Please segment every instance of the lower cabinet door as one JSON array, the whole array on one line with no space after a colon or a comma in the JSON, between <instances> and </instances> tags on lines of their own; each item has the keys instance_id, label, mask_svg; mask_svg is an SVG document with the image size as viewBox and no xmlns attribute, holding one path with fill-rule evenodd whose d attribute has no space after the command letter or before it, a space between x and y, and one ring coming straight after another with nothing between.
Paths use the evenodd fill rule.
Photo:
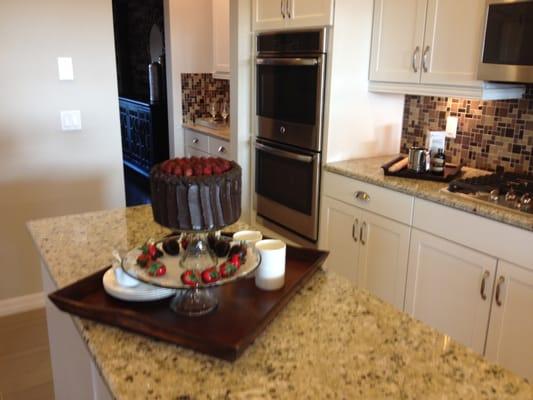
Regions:
<instances>
[{"instance_id":1,"label":"lower cabinet door","mask_svg":"<svg viewBox=\"0 0 533 400\"><path fill-rule=\"evenodd\" d=\"M359 227L359 243L360 247L358 269L358 278L359 286L366 289L383 300L393 305L400 310L404 310L404 299L409 247L410 227L406 225L393 221L370 212L361 211L361 223Z\"/></svg>"},{"instance_id":2,"label":"lower cabinet door","mask_svg":"<svg viewBox=\"0 0 533 400\"><path fill-rule=\"evenodd\" d=\"M490 321L487 340L486 353L487 358L532 381L533 381L533 271L525 269L516 265L503 261L499 261Z\"/></svg>"},{"instance_id":3,"label":"lower cabinet door","mask_svg":"<svg viewBox=\"0 0 533 400\"><path fill-rule=\"evenodd\" d=\"M325 196L322 199L322 204L320 238L320 247L331 251L325 263L326 268L339 274L345 277L353 283L357 284L358 231L359 215L360 211L356 208Z\"/></svg>"},{"instance_id":4,"label":"lower cabinet door","mask_svg":"<svg viewBox=\"0 0 533 400\"><path fill-rule=\"evenodd\" d=\"M415 317L481 354L483 354L488 324L491 300L497 260L484 254L415 229L413 229L411 235L406 296L406 311Z\"/></svg>"}]
</instances>

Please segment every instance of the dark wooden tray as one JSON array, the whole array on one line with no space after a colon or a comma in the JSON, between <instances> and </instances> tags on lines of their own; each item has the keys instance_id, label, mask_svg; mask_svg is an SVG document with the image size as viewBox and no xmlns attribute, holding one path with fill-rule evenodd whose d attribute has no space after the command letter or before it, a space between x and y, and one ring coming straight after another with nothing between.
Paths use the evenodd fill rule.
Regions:
<instances>
[{"instance_id":1,"label":"dark wooden tray","mask_svg":"<svg viewBox=\"0 0 533 400\"><path fill-rule=\"evenodd\" d=\"M103 288L102 278L107 268L48 295L52 302L61 310L83 317L193 349L209 355L231 361L235 361L275 317L304 284L318 269L326 259L328 252L287 246L285 284L282 289L275 291L263 291L256 288L254 278L244 279L212 289L217 294L219 301L218 308L213 313L200 317L185 317L177 315L169 308L170 298L151 302L137 303L122 301L108 295Z\"/></svg>"},{"instance_id":2,"label":"dark wooden tray","mask_svg":"<svg viewBox=\"0 0 533 400\"><path fill-rule=\"evenodd\" d=\"M419 173L409 170L405 168L397 172L391 172L388 170L392 165L401 160L406 156L399 156L394 159L382 165L381 169L382 167L385 176L394 176L413 179L426 180L441 182L449 182L456 178L460 175L461 171L461 166L453 164L446 163L445 168L444 175L436 175L429 172L425 173Z\"/></svg>"}]
</instances>

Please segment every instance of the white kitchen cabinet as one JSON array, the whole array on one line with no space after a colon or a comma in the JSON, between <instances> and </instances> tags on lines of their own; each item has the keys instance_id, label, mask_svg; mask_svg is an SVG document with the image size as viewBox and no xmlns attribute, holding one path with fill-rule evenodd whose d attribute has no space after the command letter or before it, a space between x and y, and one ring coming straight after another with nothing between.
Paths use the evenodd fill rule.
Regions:
<instances>
[{"instance_id":1,"label":"white kitchen cabinet","mask_svg":"<svg viewBox=\"0 0 533 400\"><path fill-rule=\"evenodd\" d=\"M188 146L186 149L185 157L207 157L212 156L208 153L194 148L195 147Z\"/></svg>"},{"instance_id":2,"label":"white kitchen cabinet","mask_svg":"<svg viewBox=\"0 0 533 400\"><path fill-rule=\"evenodd\" d=\"M429 0L426 21L424 48L422 52L422 64L420 82L425 83L443 85L451 83L476 87L480 84L476 79L478 61L479 63L485 5L485 0Z\"/></svg>"},{"instance_id":3,"label":"white kitchen cabinet","mask_svg":"<svg viewBox=\"0 0 533 400\"><path fill-rule=\"evenodd\" d=\"M407 280L405 310L414 317L426 323L483 355L491 303L491 299L497 264L497 259L484 254L413 228L411 235Z\"/></svg>"},{"instance_id":4,"label":"white kitchen cabinet","mask_svg":"<svg viewBox=\"0 0 533 400\"><path fill-rule=\"evenodd\" d=\"M332 25L333 21L333 6L334 0L252 0L252 23L254 31L263 31L285 29L299 29L303 28L327 26Z\"/></svg>"},{"instance_id":5,"label":"white kitchen cabinet","mask_svg":"<svg viewBox=\"0 0 533 400\"><path fill-rule=\"evenodd\" d=\"M326 262L327 268L344 276L357 286L368 290L376 296L403 311L405 281L407 270L407 259L409 243L409 226L391 220L331 198L324 195L322 199L321 240L321 247L328 249L330 254Z\"/></svg>"},{"instance_id":6,"label":"white kitchen cabinet","mask_svg":"<svg viewBox=\"0 0 533 400\"><path fill-rule=\"evenodd\" d=\"M471 0L466 2L462 0L375 0L374 11L369 86L369 91L415 94L466 97L489 99L518 98L523 94L523 86L488 83L476 80L477 66L480 54L485 6L485 0Z\"/></svg>"},{"instance_id":7,"label":"white kitchen cabinet","mask_svg":"<svg viewBox=\"0 0 533 400\"><path fill-rule=\"evenodd\" d=\"M224 139L216 138L189 128L184 128L185 148L185 156L190 157L194 156L199 157L220 157L231 160L230 142Z\"/></svg>"},{"instance_id":8,"label":"white kitchen cabinet","mask_svg":"<svg viewBox=\"0 0 533 400\"><path fill-rule=\"evenodd\" d=\"M229 160L231 159L230 155L229 142L226 140L221 139L212 137L209 137L208 150L209 154L213 156L224 158Z\"/></svg>"},{"instance_id":9,"label":"white kitchen cabinet","mask_svg":"<svg viewBox=\"0 0 533 400\"><path fill-rule=\"evenodd\" d=\"M358 240L358 226L359 222L358 217L361 211L354 207L328 197L322 197L321 225L321 248L328 249L330 253L325 263L326 268L335 272L343 276L356 285L358 284L358 273L357 269L359 249Z\"/></svg>"},{"instance_id":10,"label":"white kitchen cabinet","mask_svg":"<svg viewBox=\"0 0 533 400\"><path fill-rule=\"evenodd\" d=\"M230 39L229 41L230 29L229 0L212 0L212 8L213 44L213 74L215 78L222 79L229 79L230 71Z\"/></svg>"},{"instance_id":11,"label":"white kitchen cabinet","mask_svg":"<svg viewBox=\"0 0 533 400\"><path fill-rule=\"evenodd\" d=\"M291 28L301 28L317 26L328 26L333 24L333 0L287 0L288 4L287 8L288 12L287 26Z\"/></svg>"},{"instance_id":12,"label":"white kitchen cabinet","mask_svg":"<svg viewBox=\"0 0 533 400\"><path fill-rule=\"evenodd\" d=\"M358 267L359 286L368 290L383 300L393 305L400 310L404 310L405 281L406 282L408 259L408 252L410 237L410 227L367 211L361 211L361 224L359 228L359 241L360 247Z\"/></svg>"},{"instance_id":13,"label":"white kitchen cabinet","mask_svg":"<svg viewBox=\"0 0 533 400\"><path fill-rule=\"evenodd\" d=\"M424 28L427 4L427 0L376 0L374 4L374 21L372 39L370 74L370 81L399 82L409 82L418 83L420 79L420 58L424 36Z\"/></svg>"},{"instance_id":14,"label":"white kitchen cabinet","mask_svg":"<svg viewBox=\"0 0 533 400\"><path fill-rule=\"evenodd\" d=\"M533 271L505 261L499 261L492 306L486 349L486 355L488 359L499 364L528 379L533 382Z\"/></svg>"}]
</instances>

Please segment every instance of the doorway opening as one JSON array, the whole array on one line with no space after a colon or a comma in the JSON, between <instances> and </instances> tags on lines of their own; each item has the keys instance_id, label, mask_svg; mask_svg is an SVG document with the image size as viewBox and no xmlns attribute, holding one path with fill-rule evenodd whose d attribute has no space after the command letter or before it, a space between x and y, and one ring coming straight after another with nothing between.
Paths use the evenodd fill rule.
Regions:
<instances>
[{"instance_id":1,"label":"doorway opening","mask_svg":"<svg viewBox=\"0 0 533 400\"><path fill-rule=\"evenodd\" d=\"M163 0L112 0L113 16L121 128L126 200L126 206L131 206L150 203L149 172L153 165L169 157L168 110L167 106L164 19Z\"/></svg>"}]
</instances>

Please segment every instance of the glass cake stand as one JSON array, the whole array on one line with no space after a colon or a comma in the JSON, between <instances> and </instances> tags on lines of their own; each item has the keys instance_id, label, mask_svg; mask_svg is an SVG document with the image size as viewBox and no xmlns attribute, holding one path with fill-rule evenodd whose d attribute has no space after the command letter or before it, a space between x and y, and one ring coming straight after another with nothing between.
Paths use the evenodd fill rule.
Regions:
<instances>
[{"instance_id":1,"label":"glass cake stand","mask_svg":"<svg viewBox=\"0 0 533 400\"><path fill-rule=\"evenodd\" d=\"M164 252L157 260L166 266L166 273L159 277L149 275L148 268L141 267L137 262L138 256L142 254L142 248L136 248L127 252L121 259L121 266L128 275L142 282L161 287L177 289L177 293L171 301L170 306L172 310L181 315L190 316L200 316L214 311L218 304L218 299L211 289L217 286L228 284L247 277L255 271L260 263L260 253L252 246L247 246L246 253L246 260L234 275L226 278L221 278L215 282L207 284L201 281L195 286L186 285L182 281L181 276L187 270L191 269L201 273L205 268L214 266L218 269L221 264L228 260L224 257L219 259L209 249L206 241L207 233L180 233L172 234L160 240L151 241L162 251L162 243L169 239L177 239L180 244L179 255L173 256ZM189 240L186 251L182 245L182 239ZM227 238L232 246L240 243Z\"/></svg>"}]
</instances>

